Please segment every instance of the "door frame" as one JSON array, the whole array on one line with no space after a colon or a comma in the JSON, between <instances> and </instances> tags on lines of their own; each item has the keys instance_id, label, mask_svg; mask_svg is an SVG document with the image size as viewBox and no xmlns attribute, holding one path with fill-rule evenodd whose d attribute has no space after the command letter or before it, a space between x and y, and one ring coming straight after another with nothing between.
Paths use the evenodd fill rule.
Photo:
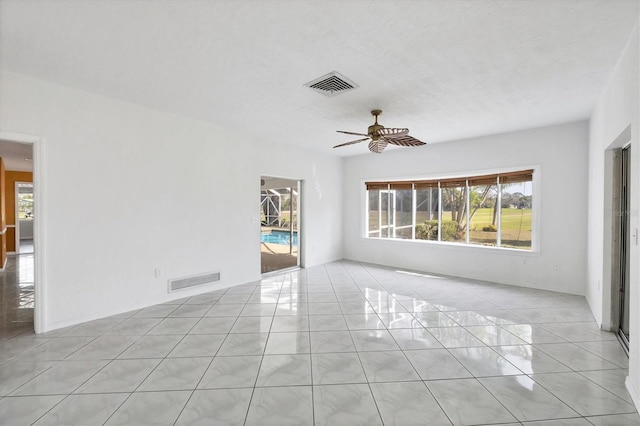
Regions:
<instances>
[{"instance_id":1,"label":"door frame","mask_svg":"<svg viewBox=\"0 0 640 426\"><path fill-rule=\"evenodd\" d=\"M260 179L267 177L268 178L282 179L297 183L294 187L297 191L297 212L296 216L297 238L298 243L297 252L297 268L305 268L304 256L305 252L304 245L306 241L305 236L306 232L303 228L305 224L304 215L305 210L303 206L305 201L304 196L304 180L302 179L275 175L266 173L262 173ZM258 232L260 232L260 222L258 217L254 222L258 223ZM278 270L276 271L268 272L260 275L276 273L284 270ZM259 260L258 267L260 271L262 267L261 260ZM262 185L259 189L261 194L262 189ZM260 196L258 196L258 202L260 203ZM263 208L259 204L260 209Z\"/></svg>"},{"instance_id":2,"label":"door frame","mask_svg":"<svg viewBox=\"0 0 640 426\"><path fill-rule=\"evenodd\" d=\"M623 289L625 298L629 298L630 272L630 258L631 240L638 235L632 235L629 214L632 183L630 170L632 163L630 156L631 142L616 151L614 161L614 190L617 196L618 211L613 220L614 231L614 240L618 244L615 262L612 266L612 273L616 272L618 276L612 289L615 293L612 297L612 324L619 340L627 353L629 349L629 338L622 330L622 321L624 310Z\"/></svg>"},{"instance_id":3,"label":"door frame","mask_svg":"<svg viewBox=\"0 0 640 426\"><path fill-rule=\"evenodd\" d=\"M601 280L597 284L597 290L602 292L602 321L601 328L608 331L617 332L619 324L619 306L620 272L619 268L620 262L620 218L618 213L620 200L620 183L621 149L631 144L631 127L629 124L607 147L604 152L604 183L603 204L604 208L603 225L603 243L602 262L603 268Z\"/></svg>"},{"instance_id":4,"label":"door frame","mask_svg":"<svg viewBox=\"0 0 640 426\"><path fill-rule=\"evenodd\" d=\"M38 200L34 205L34 329L36 334L47 331L46 313L47 297L47 287L44 260L46 257L46 251L44 225L46 212L44 177L44 171L45 145L44 140L41 136L6 131L0 129L0 139L15 143L31 144L33 156L33 177L34 199Z\"/></svg>"}]
</instances>

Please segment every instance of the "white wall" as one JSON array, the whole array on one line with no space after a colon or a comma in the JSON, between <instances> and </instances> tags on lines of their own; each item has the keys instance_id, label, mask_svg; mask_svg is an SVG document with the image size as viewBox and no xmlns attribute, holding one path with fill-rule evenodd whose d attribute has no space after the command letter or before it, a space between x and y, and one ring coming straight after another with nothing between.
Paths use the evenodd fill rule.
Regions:
<instances>
[{"instance_id":1,"label":"white wall","mask_svg":"<svg viewBox=\"0 0 640 426\"><path fill-rule=\"evenodd\" d=\"M344 200L345 258L443 274L584 295L585 288L587 193L586 186L587 166L588 129L586 121L568 124L459 141L391 151L379 155L367 154L346 159ZM442 177L469 173L532 166L539 167L538 181L533 189L541 195L533 198L539 209L539 252L528 252L422 242L409 242L363 238L364 217L363 206L364 181L370 179L425 177Z\"/></svg>"},{"instance_id":2,"label":"white wall","mask_svg":"<svg viewBox=\"0 0 640 426\"><path fill-rule=\"evenodd\" d=\"M29 239L33 239L33 220L19 220L19 232L20 240Z\"/></svg>"},{"instance_id":3,"label":"white wall","mask_svg":"<svg viewBox=\"0 0 640 426\"><path fill-rule=\"evenodd\" d=\"M38 201L43 209L44 246L38 254L44 268L44 275L36 285L44 288L45 297L38 302L45 312L41 332L189 295L204 290L167 294L167 279L214 271L221 271L221 287L260 279L259 227L260 175L271 175L303 180L303 244L301 248L307 267L341 258L342 159L303 151L234 131L113 99L9 73L0 76L0 131L39 135L42 139L43 164L39 164L44 195ZM155 267L162 267L163 277L154 278Z\"/></svg>"},{"instance_id":4,"label":"white wall","mask_svg":"<svg viewBox=\"0 0 640 426\"><path fill-rule=\"evenodd\" d=\"M638 134L640 130L640 89L639 85L640 73L640 45L637 26L625 48L601 95L590 121L589 176L589 205L588 276L587 299L598 322L607 329L610 323L611 309L611 289L610 284L611 264L611 239L605 237L610 234L611 220L606 211L611 207L605 204L606 185L611 186L610 176L605 175L605 166L606 150L631 141L631 228L632 232L640 227L638 215L640 204L640 149ZM629 289L630 293L630 351L629 374L627 386L634 400L636 407L640 410L640 264L639 260L640 251L637 243L632 240L630 251L631 264Z\"/></svg>"}]
</instances>

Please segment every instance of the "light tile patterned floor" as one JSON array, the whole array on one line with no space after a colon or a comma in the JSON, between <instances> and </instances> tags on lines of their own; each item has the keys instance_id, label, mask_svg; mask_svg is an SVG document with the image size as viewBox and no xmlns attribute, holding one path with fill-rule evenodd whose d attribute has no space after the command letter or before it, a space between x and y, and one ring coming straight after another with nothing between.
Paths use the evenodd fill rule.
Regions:
<instances>
[{"instance_id":1,"label":"light tile patterned floor","mask_svg":"<svg viewBox=\"0 0 640 426\"><path fill-rule=\"evenodd\" d=\"M0 341L0 424L7 425L77 424L82 425L216 425L454 425L639 425L640 419L624 386L628 360L613 334L599 331L583 297L460 279L451 279L344 261L266 278L262 281L176 301L40 335L22 335Z\"/></svg>"},{"instance_id":2,"label":"light tile patterned floor","mask_svg":"<svg viewBox=\"0 0 640 426\"><path fill-rule=\"evenodd\" d=\"M12 337L16 337L25 333L33 333L34 303L34 256L32 251L31 254L9 255L3 271L0 271L0 341Z\"/></svg>"}]
</instances>

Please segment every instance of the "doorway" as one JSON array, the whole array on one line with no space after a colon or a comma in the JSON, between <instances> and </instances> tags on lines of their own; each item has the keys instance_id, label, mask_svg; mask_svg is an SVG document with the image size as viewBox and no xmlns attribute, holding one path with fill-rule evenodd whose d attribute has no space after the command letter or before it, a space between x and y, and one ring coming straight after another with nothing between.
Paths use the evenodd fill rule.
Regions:
<instances>
[{"instance_id":1,"label":"doorway","mask_svg":"<svg viewBox=\"0 0 640 426\"><path fill-rule=\"evenodd\" d=\"M631 238L630 231L630 192L631 178L630 167L631 163L630 159L631 149L630 144L621 150L620 154L619 183L619 271L619 298L618 337L622 344L628 352L630 339L629 330L629 294L630 272L630 242Z\"/></svg>"},{"instance_id":2,"label":"doorway","mask_svg":"<svg viewBox=\"0 0 640 426\"><path fill-rule=\"evenodd\" d=\"M15 182L15 216L16 220L15 243L15 250L16 254L33 254L34 250L34 194L33 183L29 182Z\"/></svg>"},{"instance_id":3,"label":"doorway","mask_svg":"<svg viewBox=\"0 0 640 426\"><path fill-rule=\"evenodd\" d=\"M300 213L299 209L300 201L301 182L297 180L265 176L261 176L260 211L261 224L260 235L261 263L261 273L268 273L300 266Z\"/></svg>"},{"instance_id":4,"label":"doorway","mask_svg":"<svg viewBox=\"0 0 640 426\"><path fill-rule=\"evenodd\" d=\"M3 215L6 220L3 232L3 248L6 248L6 261L4 269L0 273L0 298L3 302L0 306L0 339L33 333L35 328L36 306L34 231L35 216L34 207L34 162L35 142L22 141L7 139L0 139L0 155L3 167L0 171L2 186L2 201Z\"/></svg>"}]
</instances>

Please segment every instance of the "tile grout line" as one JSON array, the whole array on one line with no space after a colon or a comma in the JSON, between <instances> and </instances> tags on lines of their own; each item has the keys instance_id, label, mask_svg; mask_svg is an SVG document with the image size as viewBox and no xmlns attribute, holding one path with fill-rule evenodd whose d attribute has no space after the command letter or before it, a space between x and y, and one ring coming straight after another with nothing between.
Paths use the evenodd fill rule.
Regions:
<instances>
[{"instance_id":1,"label":"tile grout line","mask_svg":"<svg viewBox=\"0 0 640 426\"><path fill-rule=\"evenodd\" d=\"M140 387L157 369L168 357L171 352L180 344L189 333L196 325L200 321L196 321L192 327L186 332L178 342L170 348L164 357L158 358L142 358L145 359L160 359L160 362L145 376L128 396L118 406L108 417L103 424L106 424L122 407L136 392ZM150 329L142 336L133 343L130 347L138 341L145 336L164 336L162 335L149 335L148 333L163 322L161 319L155 326ZM167 319L169 315L175 311L175 308L162 319ZM117 356L122 355L126 350L122 352Z\"/></svg>"},{"instance_id":2,"label":"tile grout line","mask_svg":"<svg viewBox=\"0 0 640 426\"><path fill-rule=\"evenodd\" d=\"M349 334L351 340L362 371L367 382L366 384L377 411L381 424L384 425L384 421L378 404L373 393L369 379L361 359L359 352L355 344L355 340L350 330L346 330ZM329 278L330 282L331 280L330 276ZM342 313L342 309L340 306L341 311ZM344 318L344 312L343 315Z\"/></svg>"},{"instance_id":3,"label":"tile grout line","mask_svg":"<svg viewBox=\"0 0 640 426\"><path fill-rule=\"evenodd\" d=\"M424 291L420 294L412 289L416 286L427 282L427 280L419 279L405 281L393 275L393 271L385 267L377 267L374 265L365 267L360 263L340 262L322 266L323 273L315 272L310 278L306 276L307 270L304 271L305 277L300 277L297 282L299 291L297 294L305 297L299 297L298 305L304 306L305 312L303 315L292 315L293 318L306 318L307 329L303 333L307 335L309 340L309 345L311 345L311 337L312 333L310 323L312 316L310 307L317 303L336 303L340 313L322 313L325 308L319 305L314 308L313 311L319 310L320 315L334 315L342 318L346 326L346 330L325 330L330 332L334 332L338 331L342 332L347 331L353 346L353 352L358 358L360 368L364 375L365 380L377 409L378 415L383 422L378 402L373 394L372 383L411 383L419 380L411 380L397 381L390 379L387 381L372 382L364 370L363 362L361 357L361 353L368 352L379 353L386 352L386 349L369 350L361 351L355 346L356 340L353 333L360 332L364 335L366 330L370 334L374 331L384 331L391 336L392 340L397 347L396 350L400 350L407 361L412 367L415 373L420 377L414 364L408 359L407 352L412 349L403 349L399 343L398 337L394 336L392 330L415 330L416 328L388 328L392 324L387 322L394 316L398 316L399 312L388 312L392 309L390 305L381 309L380 306L374 306L364 294L363 289L370 289L372 294L380 294L387 303L397 303L405 309L408 316L417 320L416 316L417 312L408 312L413 309L407 308L404 301L419 298L424 300L429 303L434 300L442 300L445 304L448 299L454 301L454 295L447 293L445 298L434 299L431 291ZM580 343L595 342L601 342L601 346L593 344L592 347L603 347L605 351L599 351L605 354L609 353L607 347L609 341L604 334L601 336L591 332L590 326L591 322L587 321L567 321L560 323L551 321L549 322L535 322L527 321L523 318L523 322L535 327L539 327L541 331L547 332L563 341L562 344L570 344L586 354L594 355L594 359L600 359L610 363L617 368L608 369L586 370L579 370L574 366L573 368L558 360L543 349L538 346L543 345L547 345L560 344L560 342L540 343L530 343L525 341L523 344L509 345L505 345L498 341L495 346L488 343L482 342L482 348L488 348L491 353L496 354L500 359L504 359L509 365L513 365L516 371L520 369L512 364L497 348L504 346L529 346L543 354L560 365L566 366L570 371L566 372L575 374L575 376L588 381L588 383L592 383L598 388L606 391L606 393L624 402L624 400L606 387L596 382L583 374L589 371L615 371L626 370L617 362L609 361L610 357L606 357L594 352L587 347L583 347ZM351 291L356 292L365 299L361 302L355 302L372 308L371 314L375 316L382 327L378 329L365 329L351 328L346 322L346 315L350 315L344 310L348 309L351 313L351 308L347 306L343 307L339 295L344 292L350 294L346 297L350 297ZM240 315L249 304L261 303L261 299L256 299L256 296L260 296L262 286L266 283L260 282L259 285L251 286L252 292L241 291L232 294L242 300L244 294L248 294L247 298L242 305L242 309L235 315L232 326L225 334L215 353L204 370L200 378L176 417L175 422L178 421L195 394L195 392L202 381L206 373L216 358L222 358L219 354L220 350L231 334L246 334L244 333L230 333L240 318L252 318L252 315ZM270 317L271 321L266 335L266 339L260 355L260 361L252 389L244 419L246 424L249 412L260 373L266 353L266 348L273 333L277 333L274 329L274 323L277 317L286 317L289 315L276 315L278 312L278 305L285 290L287 275L291 281L289 289L295 280L292 274L287 274L280 278L280 282L277 288L278 300L277 298L275 310ZM107 422L111 418L134 393L142 393L143 391L137 392L140 387L158 367L160 364L170 358L169 355L186 339L190 332L205 316L218 303L219 299L211 303L206 313L199 317L189 330L184 333L180 333L180 337L177 341L160 360L156 366L142 380L136 387L108 417ZM148 335L150 331L157 327L160 323L157 323L125 348L114 358L108 359L106 364L100 368L88 378L81 383L70 393L60 394L63 398L50 408L35 421L39 421L57 407L73 395L81 395L74 393L115 361L121 355L144 336ZM134 318L135 314L124 318L117 324L115 324L107 330L101 331L99 334L85 337L95 337L83 345L67 355L64 360L51 361L53 364L22 384L16 386L13 391L24 386L44 373L53 367L63 362L74 361L69 358L102 337L111 335L108 333L128 319ZM474 311L465 305L467 302L465 298L462 302L451 305L451 309L439 310L438 308L438 312L452 319L458 325L452 326L471 334L476 338L475 334L468 329L475 326L473 323L469 323L465 318L460 321L456 321L453 314L456 312ZM537 297L547 305L540 309L555 310L559 310L563 309L570 310L572 306L562 306L563 303L569 303L571 299L567 300L555 299L546 294L522 296L522 299ZM324 385L314 385L313 380L314 376L313 359L314 354L310 347L308 357L310 363L311 387L311 396L312 402L311 406L312 412L312 419L315 423L315 411L314 390L315 386L326 386ZM507 412L513 414L480 380L493 377L500 378L513 377L513 375L506 376L501 374L493 376L476 375L469 372L472 379L480 383L485 390L506 409ZM591 336L595 340L583 340L569 341L558 333L566 334L565 329L570 330L572 325L577 331L578 329L581 337L587 339ZM429 388L428 383L443 380L455 380L446 378L435 380L423 380L419 379L427 389L430 395L436 402L440 410L447 416L442 407ZM172 312L161 318L161 323L163 319L173 318L190 318L188 317L170 317L179 307L188 305L188 301L197 295L189 298L179 299L183 301ZM449 355L468 372L469 370L452 352L455 348L450 348L443 345L442 349L446 350ZM500 327L497 329L505 331L508 335L512 335L517 338L521 338L505 327L512 324L496 323L491 326ZM539 386L563 404L568 407L568 404L547 388L541 385ZM51 339L70 338L66 333L72 333L75 327L68 330L63 334L51 337ZM418 322L421 327L416 329L422 330L433 337L437 341L439 340L429 332L425 324ZM519 374L535 381L532 377L537 374L552 374L550 373L538 373L534 372L531 374ZM0 398L0 401L7 398L14 398L29 397L29 395L8 397L10 396L6 395ZM299 329L300 323L294 321L295 333L302 333ZM50 340L29 347L26 351L31 351ZM563 328L555 327L546 327L556 324L566 324L567 326ZM329 291L336 299L335 301L327 300ZM437 348L418 348L414 350L423 351L433 350ZM112 394L121 392L97 392L89 394ZM496 286L494 294L497 294L504 288ZM276 387L288 387L288 385L281 385L277 386L260 386L265 388ZM588 421L586 414L583 416L577 413L578 417ZM323 288L328 280L331 290ZM186 358L184 357L171 357L171 359L175 359ZM0 363L0 368L8 363ZM512 312L504 309L497 309L501 311ZM577 318L580 314L579 312L573 317ZM233 304L233 297L228 301ZM496 304L496 309L502 307ZM532 308L517 308L520 309L534 309ZM600 417L600 415L596 415L591 417ZM408 293L411 296L403 296ZM483 308L488 306L484 303ZM515 308L513 314L518 310ZM313 295L318 293L318 297ZM327 304L327 308L332 307ZM485 316L481 312L479 315ZM228 289L225 289L224 295ZM263 293L269 295L272 293ZM341 327L335 326L329 328ZM569 406L574 413L573 408ZM216 334L224 334L222 333L213 333ZM343 352L334 352L337 353L345 353ZM519 299L517 296L513 298ZM353 313L361 313L355 311ZM335 384L327 384L327 386ZM155 391L147 391L151 393ZM385 284L380 284L385 281ZM505 302L500 302L504 305ZM612 353L611 357L615 356ZM553 419L552 416L549 420ZM465 348L466 346L460 347Z\"/></svg>"},{"instance_id":4,"label":"tile grout line","mask_svg":"<svg viewBox=\"0 0 640 426\"><path fill-rule=\"evenodd\" d=\"M84 381L77 386L60 401L48 410L34 422L31 424L34 424L49 413L55 408L61 404L73 395L78 395L74 393L81 387L106 368L111 364L123 353L140 339L137 339L134 341L120 352L116 357L111 359L102 367ZM67 358L71 356L101 337L105 336L106 332L111 330L118 325L114 325L114 326L97 336L92 340L82 347L68 355ZM113 412L109 417L110 418L124 403L129 398L131 394L126 398L123 401ZM125 319L117 324L119 325L127 320ZM77 337L82 337L81 335ZM60 362L64 362L64 360Z\"/></svg>"},{"instance_id":5,"label":"tile grout line","mask_svg":"<svg viewBox=\"0 0 640 426\"><path fill-rule=\"evenodd\" d=\"M271 327L273 326L273 321L275 317L275 310L271 320L269 329L266 340L262 349L260 357L260 362L257 370L256 377L252 389L251 395L248 402L246 411L243 423L243 425L246 425L253 400L255 393L256 387L260 374L260 372L264 359L266 348L269 340ZM279 290L282 291L282 285ZM277 309L277 303L276 305L276 311ZM280 294L279 292L278 301Z\"/></svg>"},{"instance_id":6,"label":"tile grout line","mask_svg":"<svg viewBox=\"0 0 640 426\"><path fill-rule=\"evenodd\" d=\"M193 397L204 377L211 366L219 351L229 335L229 333L227 333L218 347L215 354L211 358L207 366L203 371L202 375L198 381L195 385L189 396L185 402L173 423L175 425L179 420L185 409ZM167 355L171 354L175 348L185 339L183 338ZM199 321L189 330L191 331L199 322ZM187 333L185 337L189 334Z\"/></svg>"}]
</instances>

